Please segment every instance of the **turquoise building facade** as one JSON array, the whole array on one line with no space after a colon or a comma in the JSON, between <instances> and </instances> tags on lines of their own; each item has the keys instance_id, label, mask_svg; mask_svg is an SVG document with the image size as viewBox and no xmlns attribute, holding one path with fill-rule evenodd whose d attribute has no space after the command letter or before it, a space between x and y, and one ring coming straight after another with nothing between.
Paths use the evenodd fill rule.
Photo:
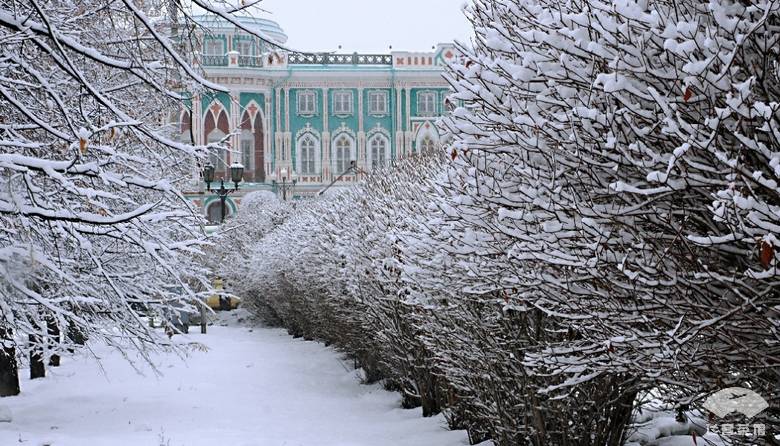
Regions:
<instances>
[{"instance_id":1,"label":"turquoise building facade","mask_svg":"<svg viewBox=\"0 0 780 446\"><path fill-rule=\"evenodd\" d=\"M436 149L441 141L434 121L448 109L449 86L442 77L443 66L457 56L454 45L440 44L428 52L393 51L385 54L296 53L268 46L252 35L221 19L203 15L197 18L208 31L203 37L203 51L194 58L209 79L229 88L231 92L193 97L191 109L181 112L182 137L201 144L227 139L230 149L211 155L217 170L216 178L229 178L229 164L239 161L245 168L241 191L229 198L228 215L237 212L241 195L254 190L273 190L272 180L297 180L291 196L298 198L314 196L346 170L353 160L359 173L344 175L333 187L349 186L372 171L419 152ZM268 19L240 18L243 25L258 30L281 45L288 39L279 25ZM220 202L201 188L193 197L212 221L221 213Z\"/></svg>"}]
</instances>

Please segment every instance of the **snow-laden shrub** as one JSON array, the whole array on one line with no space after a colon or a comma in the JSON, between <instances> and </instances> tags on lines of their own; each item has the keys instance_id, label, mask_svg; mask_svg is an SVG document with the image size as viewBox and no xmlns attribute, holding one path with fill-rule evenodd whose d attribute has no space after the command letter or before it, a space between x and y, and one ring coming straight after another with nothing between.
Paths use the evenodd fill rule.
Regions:
<instances>
[{"instance_id":1,"label":"snow-laden shrub","mask_svg":"<svg viewBox=\"0 0 780 446\"><path fill-rule=\"evenodd\" d=\"M778 296L773 280L775 270L773 207L777 201L774 179L776 113L772 110L777 86L773 58L778 5L770 2L603 2L491 1L477 1L471 11L477 34L474 49L464 48L464 60L447 75L457 92L452 98L464 102L444 124L453 134L458 160L452 171L447 203L458 222L452 238L479 258L470 265L472 292L503 296L508 310L537 319L537 330L521 355L524 369L539 394L576 399L591 386L628 397L643 389L662 386L666 396L684 405L730 383L759 390L769 399L777 399ZM626 411L615 407L592 420L612 428L626 422ZM595 398L597 406L608 400Z\"/></svg>"},{"instance_id":2,"label":"snow-laden shrub","mask_svg":"<svg viewBox=\"0 0 780 446\"><path fill-rule=\"evenodd\" d=\"M448 133L447 163L409 161L350 190L313 202L256 246L253 269L258 300L294 334L331 341L354 356L372 380L381 377L404 394L406 404L422 404L425 414L443 410L453 426L467 428L474 442L490 437L498 444L622 444L636 396L651 392L682 410L723 387L748 386L777 404L779 302L775 283L777 198L775 31L778 5L770 2L639 2L476 0L468 12L477 32L473 47L462 47L463 59L450 67L447 76L455 91L450 100L461 104L441 125ZM771 409L756 419L771 428L777 424Z\"/></svg>"}]
</instances>

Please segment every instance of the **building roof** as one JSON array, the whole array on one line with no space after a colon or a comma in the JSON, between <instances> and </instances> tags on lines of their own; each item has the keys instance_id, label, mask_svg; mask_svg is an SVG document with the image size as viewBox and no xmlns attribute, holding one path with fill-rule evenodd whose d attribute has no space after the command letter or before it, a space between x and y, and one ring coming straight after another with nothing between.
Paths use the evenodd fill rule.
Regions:
<instances>
[{"instance_id":1,"label":"building roof","mask_svg":"<svg viewBox=\"0 0 780 446\"><path fill-rule=\"evenodd\" d=\"M273 39L276 43L283 44L287 41L288 37L284 31L278 23L272 20L261 18L246 16L234 16L240 23L250 29L253 29ZM213 31L222 30L233 30L237 27L232 23L218 16L210 14L203 14L201 15L194 15L193 18L201 25Z\"/></svg>"}]
</instances>

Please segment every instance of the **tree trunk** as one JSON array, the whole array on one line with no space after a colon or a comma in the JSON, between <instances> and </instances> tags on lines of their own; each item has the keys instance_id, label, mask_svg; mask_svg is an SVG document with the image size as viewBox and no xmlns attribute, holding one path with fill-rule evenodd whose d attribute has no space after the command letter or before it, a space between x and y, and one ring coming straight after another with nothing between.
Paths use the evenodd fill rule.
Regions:
<instances>
[{"instance_id":1,"label":"tree trunk","mask_svg":"<svg viewBox=\"0 0 780 446\"><path fill-rule=\"evenodd\" d=\"M200 313L201 321L200 326L201 330L201 334L206 334L207 332L207 323L206 318L207 314L206 307L206 303L201 301L200 306Z\"/></svg>"},{"instance_id":2,"label":"tree trunk","mask_svg":"<svg viewBox=\"0 0 780 446\"><path fill-rule=\"evenodd\" d=\"M66 335L69 340L73 343L79 345L84 345L87 339L82 331L73 321L69 321ZM70 352L73 353L73 349L69 349Z\"/></svg>"},{"instance_id":3,"label":"tree trunk","mask_svg":"<svg viewBox=\"0 0 780 446\"><path fill-rule=\"evenodd\" d=\"M61 343L59 326L58 326L53 318L47 318L47 327L50 340L49 346L54 349L58 348ZM52 353L49 358L49 366L56 367L60 366L60 357L57 353Z\"/></svg>"},{"instance_id":4,"label":"tree trunk","mask_svg":"<svg viewBox=\"0 0 780 446\"><path fill-rule=\"evenodd\" d=\"M43 349L40 341L40 337L36 335L31 334L29 335L30 349L30 379L45 378L45 370Z\"/></svg>"},{"instance_id":5,"label":"tree trunk","mask_svg":"<svg viewBox=\"0 0 780 446\"><path fill-rule=\"evenodd\" d=\"M1 350L0 348L0 397L19 395L20 391L18 369L15 353L15 349L10 338L10 330L4 328L0 328L0 342L4 342Z\"/></svg>"}]
</instances>

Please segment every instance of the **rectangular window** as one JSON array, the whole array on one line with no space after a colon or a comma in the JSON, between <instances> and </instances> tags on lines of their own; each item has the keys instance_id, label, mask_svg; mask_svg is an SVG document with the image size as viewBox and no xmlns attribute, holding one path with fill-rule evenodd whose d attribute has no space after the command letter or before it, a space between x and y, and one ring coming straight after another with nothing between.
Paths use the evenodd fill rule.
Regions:
<instances>
[{"instance_id":1,"label":"rectangular window","mask_svg":"<svg viewBox=\"0 0 780 446\"><path fill-rule=\"evenodd\" d=\"M436 115L436 110L437 94L434 92L419 92L418 95L418 115L427 116Z\"/></svg>"},{"instance_id":2,"label":"rectangular window","mask_svg":"<svg viewBox=\"0 0 780 446\"><path fill-rule=\"evenodd\" d=\"M236 46L235 50L239 52L243 56L250 56L254 55L253 47L254 47L252 40L242 40L235 41Z\"/></svg>"},{"instance_id":3,"label":"rectangular window","mask_svg":"<svg viewBox=\"0 0 780 446\"><path fill-rule=\"evenodd\" d=\"M303 91L297 93L297 100L298 114L303 115L312 115L316 113L316 96L315 92L311 91Z\"/></svg>"},{"instance_id":4,"label":"rectangular window","mask_svg":"<svg viewBox=\"0 0 780 446\"><path fill-rule=\"evenodd\" d=\"M222 40L214 39L207 39L205 42L205 49L204 53L207 55L217 55L221 56L225 54Z\"/></svg>"},{"instance_id":5,"label":"rectangular window","mask_svg":"<svg viewBox=\"0 0 780 446\"><path fill-rule=\"evenodd\" d=\"M334 114L352 114L352 106L353 98L352 91L335 91L333 97L333 110Z\"/></svg>"},{"instance_id":6,"label":"rectangular window","mask_svg":"<svg viewBox=\"0 0 780 446\"><path fill-rule=\"evenodd\" d=\"M380 115L387 114L388 104L388 95L386 91L373 91L368 94L369 102L369 114Z\"/></svg>"}]
</instances>

